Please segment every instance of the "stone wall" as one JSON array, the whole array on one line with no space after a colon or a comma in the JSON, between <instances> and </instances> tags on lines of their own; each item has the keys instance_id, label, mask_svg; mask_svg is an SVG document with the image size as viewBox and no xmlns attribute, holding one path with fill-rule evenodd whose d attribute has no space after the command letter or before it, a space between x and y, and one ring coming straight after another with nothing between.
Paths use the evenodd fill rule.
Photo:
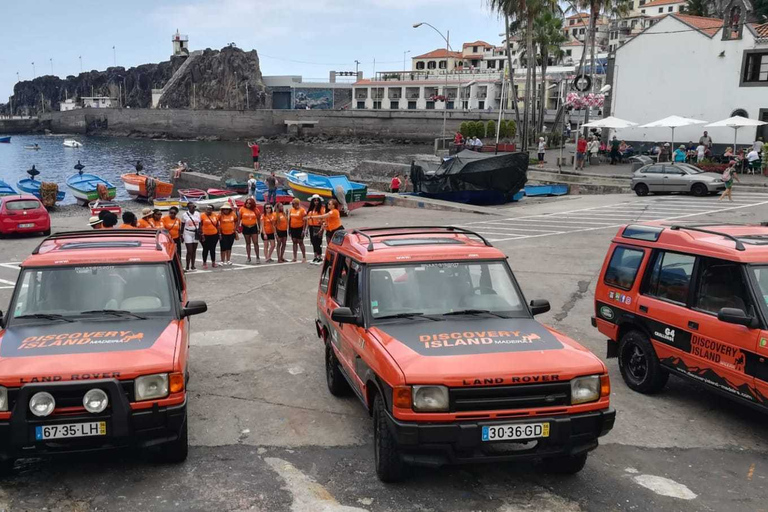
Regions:
<instances>
[{"instance_id":1,"label":"stone wall","mask_svg":"<svg viewBox=\"0 0 768 512\"><path fill-rule=\"evenodd\" d=\"M42 129L38 119L0 119L0 134L14 134L27 133L41 131Z\"/></svg>"}]
</instances>

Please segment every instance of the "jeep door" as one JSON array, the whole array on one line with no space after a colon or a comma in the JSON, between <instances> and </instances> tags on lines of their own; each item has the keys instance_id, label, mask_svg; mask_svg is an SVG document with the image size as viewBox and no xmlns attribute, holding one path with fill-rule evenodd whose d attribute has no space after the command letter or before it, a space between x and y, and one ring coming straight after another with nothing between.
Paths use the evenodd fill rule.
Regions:
<instances>
[{"instance_id":1,"label":"jeep door","mask_svg":"<svg viewBox=\"0 0 768 512\"><path fill-rule=\"evenodd\" d=\"M362 320L362 310L359 292L362 266L350 258L339 254L334 270L328 300L328 306L331 312L338 307L348 307ZM332 332L332 341L337 351L338 357L343 366L348 378L352 380L359 393L363 391L363 385L355 372L356 352L356 347L363 342L361 327L350 323L338 323L331 320Z\"/></svg>"},{"instance_id":2,"label":"jeep door","mask_svg":"<svg viewBox=\"0 0 768 512\"><path fill-rule=\"evenodd\" d=\"M768 330L765 322L768 317L768 265L753 265L746 268L756 299L756 306L762 313L762 330L757 330L757 341L754 355L747 354L746 371L754 377L756 390L760 393L763 403L768 406Z\"/></svg>"}]
</instances>

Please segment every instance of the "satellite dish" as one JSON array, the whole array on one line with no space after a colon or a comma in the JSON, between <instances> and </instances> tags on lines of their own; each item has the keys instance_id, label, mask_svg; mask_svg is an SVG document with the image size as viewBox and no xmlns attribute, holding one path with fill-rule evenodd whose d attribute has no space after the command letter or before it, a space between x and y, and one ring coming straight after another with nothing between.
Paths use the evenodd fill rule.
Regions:
<instances>
[{"instance_id":1,"label":"satellite dish","mask_svg":"<svg viewBox=\"0 0 768 512\"><path fill-rule=\"evenodd\" d=\"M78 160L78 162L74 167L78 172L81 176L83 174L83 170L85 166L81 164L80 160Z\"/></svg>"},{"instance_id":2,"label":"satellite dish","mask_svg":"<svg viewBox=\"0 0 768 512\"><path fill-rule=\"evenodd\" d=\"M34 181L34 177L40 174L40 170L39 172L36 168L34 164L32 167L32 168L26 171L28 175L32 177L32 178Z\"/></svg>"}]
</instances>

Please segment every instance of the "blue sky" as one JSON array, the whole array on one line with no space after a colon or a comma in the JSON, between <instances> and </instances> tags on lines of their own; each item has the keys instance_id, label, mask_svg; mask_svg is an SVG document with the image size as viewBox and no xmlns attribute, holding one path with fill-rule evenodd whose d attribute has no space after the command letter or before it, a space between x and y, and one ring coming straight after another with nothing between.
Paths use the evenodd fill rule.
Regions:
<instances>
[{"instance_id":1,"label":"blue sky","mask_svg":"<svg viewBox=\"0 0 768 512\"><path fill-rule=\"evenodd\" d=\"M4 0L1 8L3 24L0 33L0 102L6 102L16 80L16 71L23 80L32 78L34 61L37 75L50 74L53 58L53 74L63 77L80 72L79 55L85 71L113 66L113 45L116 49L117 64L126 67L169 59L171 51L171 35L177 29L189 35L191 49L220 48L231 42L246 50L255 49L260 53L262 72L267 75L299 74L308 79L326 79L330 70L354 70L354 59L359 60L366 77L372 75L374 58L378 71L402 68L403 51L411 50L409 57L443 46L443 40L428 27L412 28L413 22L430 22L442 31L449 30L453 49L459 49L461 43L481 39L498 45L503 25L481 0L260 0Z\"/></svg>"}]
</instances>

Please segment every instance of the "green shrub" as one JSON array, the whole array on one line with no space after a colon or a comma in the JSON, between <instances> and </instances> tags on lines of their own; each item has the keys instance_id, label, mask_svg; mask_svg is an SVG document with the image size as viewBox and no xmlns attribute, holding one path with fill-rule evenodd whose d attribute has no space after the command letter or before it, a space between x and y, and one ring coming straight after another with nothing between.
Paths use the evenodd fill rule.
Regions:
<instances>
[{"instance_id":1,"label":"green shrub","mask_svg":"<svg viewBox=\"0 0 768 512\"><path fill-rule=\"evenodd\" d=\"M507 123L507 131L506 136L511 139L515 139L517 132L517 126L515 121L511 120L510 119Z\"/></svg>"},{"instance_id":2,"label":"green shrub","mask_svg":"<svg viewBox=\"0 0 768 512\"><path fill-rule=\"evenodd\" d=\"M462 136L466 138L470 136L470 130L469 123L465 121L461 123L460 128L459 130L462 135Z\"/></svg>"},{"instance_id":3,"label":"green shrub","mask_svg":"<svg viewBox=\"0 0 768 512\"><path fill-rule=\"evenodd\" d=\"M481 138L485 137L485 124L481 121L476 121L473 123L474 131L474 136Z\"/></svg>"},{"instance_id":4,"label":"green shrub","mask_svg":"<svg viewBox=\"0 0 768 512\"><path fill-rule=\"evenodd\" d=\"M489 138L495 138L497 129L496 122L493 120L489 120L487 123L485 131L485 136Z\"/></svg>"}]
</instances>

